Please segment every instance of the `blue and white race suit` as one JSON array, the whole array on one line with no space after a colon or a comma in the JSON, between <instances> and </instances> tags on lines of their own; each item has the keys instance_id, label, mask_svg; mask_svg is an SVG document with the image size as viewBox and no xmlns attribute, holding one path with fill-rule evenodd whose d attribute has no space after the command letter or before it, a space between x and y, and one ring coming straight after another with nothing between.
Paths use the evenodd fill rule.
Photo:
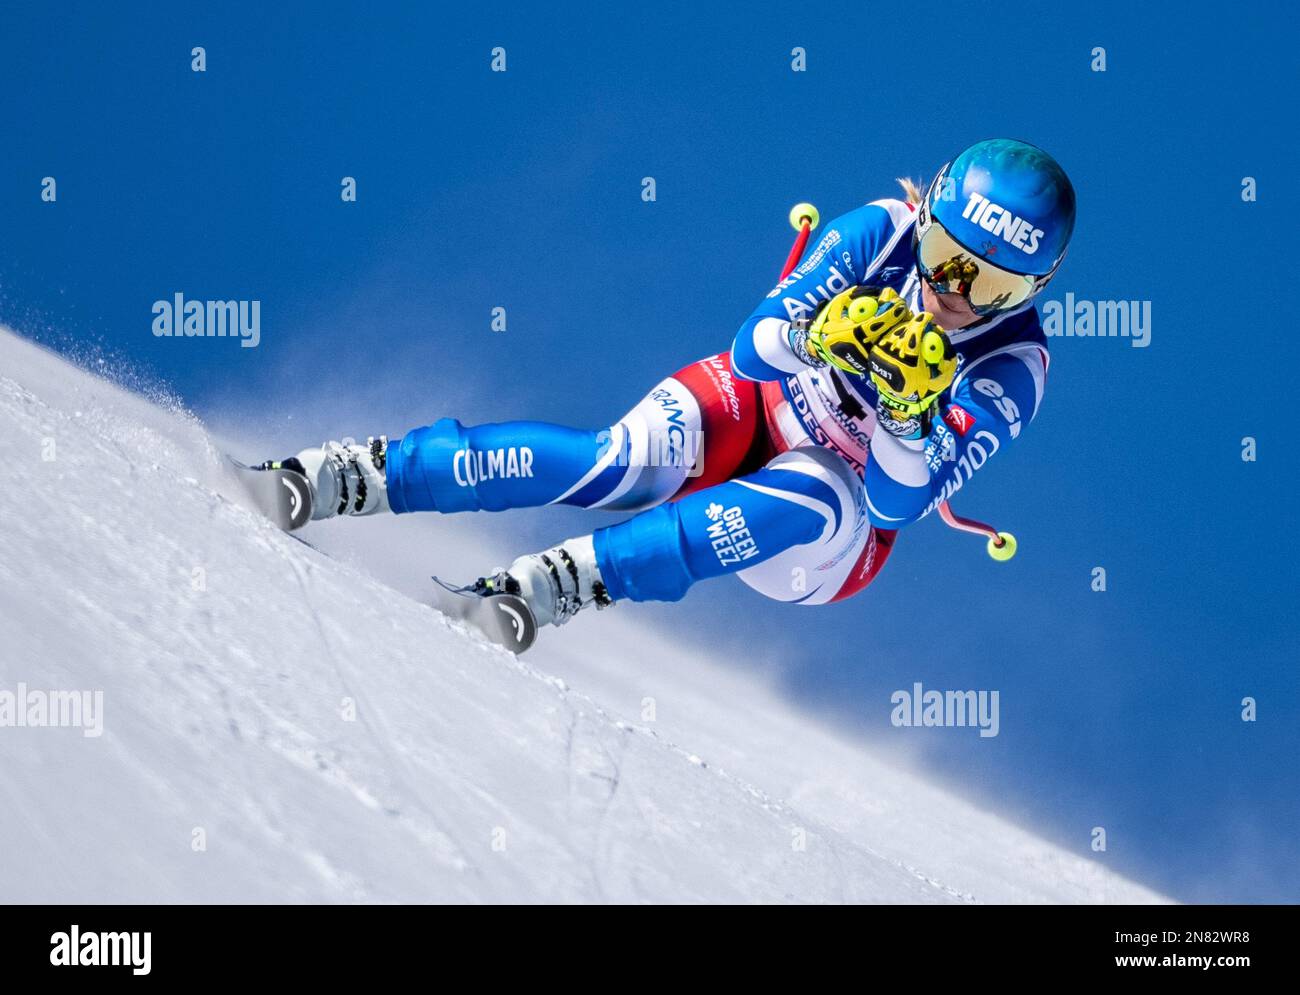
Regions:
<instances>
[{"instance_id":1,"label":"blue and white race suit","mask_svg":"<svg viewBox=\"0 0 1300 995\"><path fill-rule=\"evenodd\" d=\"M664 380L628 414L607 429L587 431L536 422L511 422L468 427L448 417L391 443L385 471L390 505L395 512L493 510L558 503L640 513L593 534L598 567L613 599L678 600L697 580L733 573L760 592L782 601L817 604L850 596L871 581L892 547L896 530L921 518L962 487L986 462L1020 434L1039 409L1048 363L1048 348L1032 301L948 334L958 353L957 377L942 397L928 438L908 442L876 429L875 393L869 380L804 362L791 345L790 321L811 316L820 302L856 284L894 288L915 313L923 309L911 245L914 210L905 202L889 199L865 205L833 221L794 271L769 294L737 333L729 354L709 357Z\"/></svg>"}]
</instances>

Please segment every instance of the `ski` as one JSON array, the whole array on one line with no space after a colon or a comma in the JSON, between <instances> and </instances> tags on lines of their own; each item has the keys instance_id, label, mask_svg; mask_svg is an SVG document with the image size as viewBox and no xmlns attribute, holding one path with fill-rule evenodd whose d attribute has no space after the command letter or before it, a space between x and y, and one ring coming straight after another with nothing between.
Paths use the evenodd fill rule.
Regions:
<instances>
[{"instance_id":1,"label":"ski","mask_svg":"<svg viewBox=\"0 0 1300 995\"><path fill-rule=\"evenodd\" d=\"M517 654L521 654L530 648L537 639L538 626L532 611L524 599L516 595L504 593L483 593L472 587L454 588L435 578L436 584L434 606L447 616L467 623L491 642Z\"/></svg>"},{"instance_id":2,"label":"ski","mask_svg":"<svg viewBox=\"0 0 1300 995\"><path fill-rule=\"evenodd\" d=\"M286 468L262 469L251 467L232 457L226 456L232 472L253 506L283 530L291 532L302 527L312 517L312 498L308 482L302 474Z\"/></svg>"},{"instance_id":3,"label":"ski","mask_svg":"<svg viewBox=\"0 0 1300 995\"><path fill-rule=\"evenodd\" d=\"M467 623L491 642L517 654L525 652L535 642L538 630L536 618L524 599L515 594L491 591L480 586L454 587L438 581L433 605L447 616ZM263 469L250 466L227 455L229 467L252 506L283 530L291 534L309 521L312 515L312 496L305 477L294 470L276 466Z\"/></svg>"}]
</instances>

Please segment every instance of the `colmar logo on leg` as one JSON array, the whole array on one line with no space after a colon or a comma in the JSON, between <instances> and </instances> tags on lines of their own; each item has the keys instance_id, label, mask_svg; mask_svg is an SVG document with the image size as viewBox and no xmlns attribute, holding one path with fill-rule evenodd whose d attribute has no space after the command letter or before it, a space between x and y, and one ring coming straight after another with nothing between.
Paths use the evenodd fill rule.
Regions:
<instances>
[{"instance_id":1,"label":"colmar logo on leg","mask_svg":"<svg viewBox=\"0 0 1300 995\"><path fill-rule=\"evenodd\" d=\"M469 449L458 449L453 456L453 476L460 487L473 487L481 481L509 478L533 477L533 449L526 447L507 447L484 451Z\"/></svg>"}]
</instances>

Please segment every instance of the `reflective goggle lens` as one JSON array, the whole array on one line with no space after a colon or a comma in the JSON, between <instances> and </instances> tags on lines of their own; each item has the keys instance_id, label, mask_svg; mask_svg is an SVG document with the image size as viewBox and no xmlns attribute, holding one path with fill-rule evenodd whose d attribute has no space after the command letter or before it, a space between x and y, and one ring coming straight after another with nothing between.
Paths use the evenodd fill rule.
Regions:
<instances>
[{"instance_id":1,"label":"reflective goggle lens","mask_svg":"<svg viewBox=\"0 0 1300 995\"><path fill-rule=\"evenodd\" d=\"M983 315L1017 306L1033 295L1036 277L1006 271L974 255L953 239L941 225L934 221L919 240L917 248L917 261L921 274L940 294L957 293L966 297L975 313Z\"/></svg>"}]
</instances>

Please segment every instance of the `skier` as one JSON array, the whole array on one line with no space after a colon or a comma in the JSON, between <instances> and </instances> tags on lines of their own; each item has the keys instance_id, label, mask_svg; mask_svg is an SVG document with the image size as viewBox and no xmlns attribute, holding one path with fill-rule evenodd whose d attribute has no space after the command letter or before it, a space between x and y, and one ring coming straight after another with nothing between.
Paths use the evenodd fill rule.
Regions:
<instances>
[{"instance_id":1,"label":"skier","mask_svg":"<svg viewBox=\"0 0 1300 995\"><path fill-rule=\"evenodd\" d=\"M364 445L331 443L261 467L292 470L307 480L313 519L392 512L500 510L560 503L638 515L519 559L476 584L477 593L509 592L524 598L539 625L564 623L583 607L620 601L679 600L696 581L729 573L776 600L819 605L858 593L876 576L892 550L898 529L925 516L1022 431L1039 409L1048 362L1047 346L1032 299L1049 282L1065 254L1074 224L1075 196L1066 174L1048 153L1020 141L995 138L968 148L937 172L925 195L903 179L907 200L877 200L832 221L818 243L743 323L730 350L694 363L659 383L638 405L604 432L526 421L467 426L447 417L391 441L381 435Z\"/></svg>"}]
</instances>

